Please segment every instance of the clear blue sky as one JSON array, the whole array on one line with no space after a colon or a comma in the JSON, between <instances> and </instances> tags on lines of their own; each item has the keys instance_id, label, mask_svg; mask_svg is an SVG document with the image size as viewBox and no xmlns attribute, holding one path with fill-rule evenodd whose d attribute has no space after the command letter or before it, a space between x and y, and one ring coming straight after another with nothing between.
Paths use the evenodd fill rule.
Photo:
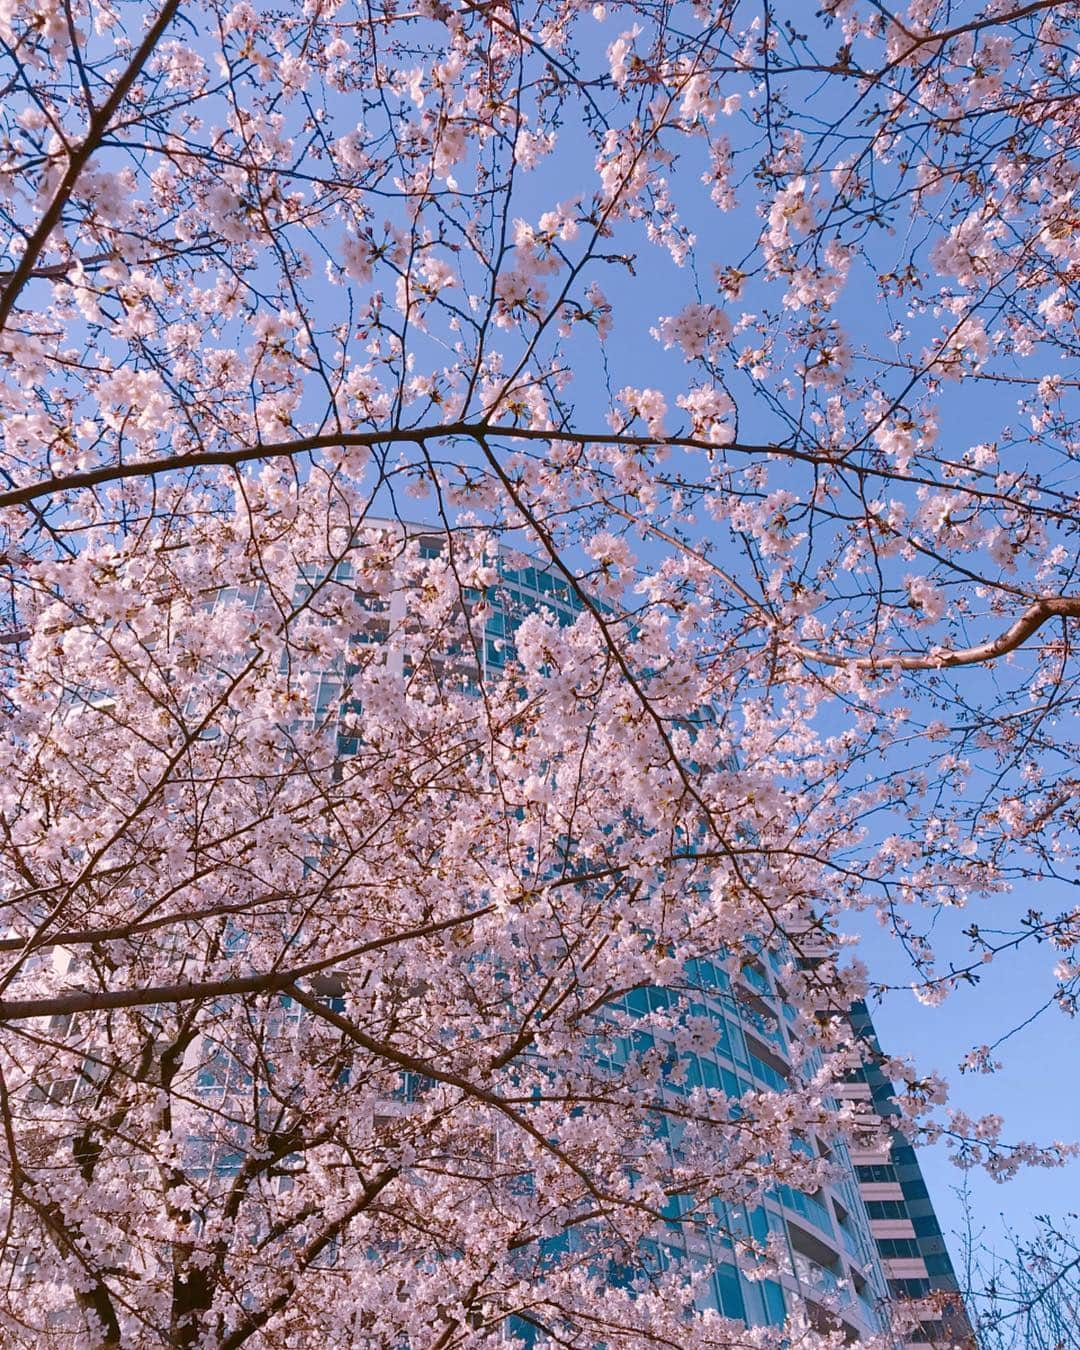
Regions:
<instances>
[{"instance_id":1,"label":"clear blue sky","mask_svg":"<svg viewBox=\"0 0 1080 1350\"><path fill-rule=\"evenodd\" d=\"M973 1045L991 1044L1042 1006L1052 985L1053 952L1046 946L1030 946L1002 956L985 969L978 987L962 987L938 1008L925 1008L908 992L890 992L872 1011L884 1051L914 1057L921 1067L939 1071L950 1080L950 1102L974 1115L996 1112L1005 1117L1004 1138L1039 1140L1080 1138L1080 1025L1052 1006L1005 1042L995 1056L1004 1067L993 1075L962 1074L957 1065ZM969 1182L971 1216L989 1244L1002 1245L1003 1219L1020 1234L1033 1232L1033 1216L1044 1213L1059 1218L1080 1207L1080 1162L1049 1170L1025 1168L1012 1180L998 1184L981 1171L961 1172L951 1161L944 1145L920 1149L920 1161L955 1263L962 1258L961 1244L954 1235L966 1226L965 1207L955 1190ZM876 978L901 982L906 976L895 942L863 923L863 954ZM1016 895L993 902L1000 911L1025 907L1025 896Z\"/></svg>"}]
</instances>

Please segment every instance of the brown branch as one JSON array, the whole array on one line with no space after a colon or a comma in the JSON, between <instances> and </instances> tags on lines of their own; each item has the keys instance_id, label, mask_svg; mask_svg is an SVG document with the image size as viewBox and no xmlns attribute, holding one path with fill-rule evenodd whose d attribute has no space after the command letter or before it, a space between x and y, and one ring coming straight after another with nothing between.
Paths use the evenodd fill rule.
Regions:
<instances>
[{"instance_id":1,"label":"brown branch","mask_svg":"<svg viewBox=\"0 0 1080 1350\"><path fill-rule=\"evenodd\" d=\"M539 429L497 423L460 421L408 428L394 427L384 431L318 434L280 442L259 442L229 450L199 451L112 464L24 484L0 493L0 508L19 506L69 491L180 470L240 465L251 461L294 457L323 450L370 447L405 442L423 446L429 440L464 438L480 443L486 438L552 443L569 443L577 446L612 445L641 450L653 447L701 451L711 458L718 453L774 457L818 468L848 471L858 477L900 482L907 485L942 488L942 481L926 475L890 470L874 464L853 462L847 454L799 449L785 444L733 442L720 446L702 438L685 435L656 436L618 432ZM996 501L1011 500L1006 492L968 486L964 490L969 496ZM1042 507L1046 515L1073 522L1072 509ZM14 636L7 641L22 640Z\"/></svg>"},{"instance_id":2,"label":"brown branch","mask_svg":"<svg viewBox=\"0 0 1080 1350\"><path fill-rule=\"evenodd\" d=\"M164 927L205 921L217 917L247 914L253 909L278 902L285 902L296 898L292 893L271 892L247 901L231 903L224 902L201 909L179 910L152 918L104 927L64 930L35 941L32 949L36 951L43 948L60 947L68 948L131 939ZM28 940L24 937L0 939L0 952L24 951ZM61 889L57 884L52 890Z\"/></svg>"},{"instance_id":3,"label":"brown branch","mask_svg":"<svg viewBox=\"0 0 1080 1350\"><path fill-rule=\"evenodd\" d=\"M899 653L877 657L840 656L800 645L788 648L802 659L839 668L873 670L920 670L943 669L991 661L1019 647L1048 620L1055 617L1080 617L1080 597L1045 597L1032 603L1012 625L995 639L963 649L940 649L930 654ZM702 551L684 543L650 521L640 521L629 512L608 500L607 507L642 529L690 555L707 567L745 602L760 615L764 624L775 625L778 621L763 601L755 597L732 576L716 564Z\"/></svg>"},{"instance_id":4,"label":"brown branch","mask_svg":"<svg viewBox=\"0 0 1080 1350\"><path fill-rule=\"evenodd\" d=\"M81 172L100 145L114 116L179 8L179 0L167 0L127 67L117 80L104 104L92 113L86 135L80 145L70 152L68 166L50 202L28 242L25 250L0 296L0 332L5 328L19 294L37 267L40 255L52 233L59 223L65 205L71 196Z\"/></svg>"},{"instance_id":5,"label":"brown branch","mask_svg":"<svg viewBox=\"0 0 1080 1350\"><path fill-rule=\"evenodd\" d=\"M64 278L77 267L89 267L115 260L118 255L112 251L108 251L81 258L74 257L57 263L33 267L27 279L57 279ZM0 283L9 284L17 274L14 268L0 272Z\"/></svg>"},{"instance_id":6,"label":"brown branch","mask_svg":"<svg viewBox=\"0 0 1080 1350\"><path fill-rule=\"evenodd\" d=\"M177 1003L243 994L280 992L295 981L396 943L432 935L463 923L469 923L494 910L490 904L474 910L368 942L323 958L286 969L214 981L191 981L121 990L81 991L44 998L0 1001L0 1023L50 1016Z\"/></svg>"},{"instance_id":7,"label":"brown branch","mask_svg":"<svg viewBox=\"0 0 1080 1350\"><path fill-rule=\"evenodd\" d=\"M1080 596L1043 597L1034 602L1002 633L995 638L967 648L936 650L926 654L898 654L863 657L844 657L796 645L790 649L803 659L838 668L884 671L891 670L936 670L989 662L1017 649L1038 629L1053 618L1080 618Z\"/></svg>"},{"instance_id":8,"label":"brown branch","mask_svg":"<svg viewBox=\"0 0 1080 1350\"><path fill-rule=\"evenodd\" d=\"M880 12L902 32L909 42L902 52L879 71L865 74L864 78L873 81L879 81L909 58L912 54L927 45L943 45L955 37L976 32L989 27L1003 28L1035 13L1065 7L1069 0L1031 0L1031 2L1009 12L997 13L956 25L951 28L923 33L916 33L907 28L896 16L880 7Z\"/></svg>"},{"instance_id":9,"label":"brown branch","mask_svg":"<svg viewBox=\"0 0 1080 1350\"><path fill-rule=\"evenodd\" d=\"M659 445L714 453L719 447L701 438L542 430L506 425L460 421L414 428L392 428L385 431L321 434L280 442L261 442L229 450L182 453L102 466L31 483L0 493L0 508L22 505L40 498L116 481L185 469L239 465L250 461L293 457L320 450L368 447L399 442L422 444L429 440L459 437L480 441L484 436L553 442L566 441L581 444L612 444L640 448ZM723 446L723 450L749 454L774 454L812 464L837 463L835 457L771 445L735 444Z\"/></svg>"}]
</instances>

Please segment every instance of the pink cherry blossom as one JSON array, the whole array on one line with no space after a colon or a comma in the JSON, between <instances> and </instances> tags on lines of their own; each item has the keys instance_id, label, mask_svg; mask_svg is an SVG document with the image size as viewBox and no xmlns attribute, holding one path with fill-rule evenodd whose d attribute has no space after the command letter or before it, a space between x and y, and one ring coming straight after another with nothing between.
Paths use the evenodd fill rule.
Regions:
<instances>
[{"instance_id":1,"label":"pink cherry blossom","mask_svg":"<svg viewBox=\"0 0 1080 1350\"><path fill-rule=\"evenodd\" d=\"M886 1281L853 1189L849 1149L881 1153L892 1127L1002 1181L1026 1166L1076 1166L1066 1124L1020 1140L996 1099L975 1111L966 1069L990 1092L1009 1061L1015 951L1043 956L1045 1018L1075 1012L1080 994L1080 913L1063 880L1076 865L1078 314L1075 6L840 0L793 15L755 3L344 6L332 0L118 4L0 3L0 670L0 1175L4 1180L0 1344L18 1346L401 1346L822 1347L894 1343ZM848 1020L852 1001L886 996L979 1021L979 1042L949 1067L922 1044L887 1046L901 1116L884 1123L847 1080L866 1054ZM796 1235L817 1197L852 1237ZM882 928L872 961L857 938L873 920ZM807 1245L837 1264L809 1271Z\"/></svg>"}]
</instances>

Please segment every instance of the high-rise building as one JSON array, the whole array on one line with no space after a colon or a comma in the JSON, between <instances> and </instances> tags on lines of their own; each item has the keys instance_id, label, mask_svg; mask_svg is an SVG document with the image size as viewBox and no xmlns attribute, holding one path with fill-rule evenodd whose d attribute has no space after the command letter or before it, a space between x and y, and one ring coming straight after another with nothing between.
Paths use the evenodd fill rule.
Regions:
<instances>
[{"instance_id":1,"label":"high-rise building","mask_svg":"<svg viewBox=\"0 0 1080 1350\"><path fill-rule=\"evenodd\" d=\"M943 1235L914 1149L898 1128L891 1128L886 1148L878 1151L857 1151L853 1155L860 1194L865 1205L875 1243L887 1281L891 1301L910 1312L915 1322L904 1338L904 1345L973 1348L977 1345ZM900 1114L893 1086L881 1067L882 1052L868 1009L862 1001L852 1006L850 1023L868 1053L843 1090L845 1096L863 1099L886 1122Z\"/></svg>"},{"instance_id":2,"label":"high-rise building","mask_svg":"<svg viewBox=\"0 0 1080 1350\"><path fill-rule=\"evenodd\" d=\"M711 1268L709 1303L725 1315L751 1325L777 1325L797 1306L821 1329L841 1328L851 1341L888 1329L888 1292L853 1167L845 1151L827 1153L838 1174L834 1181L811 1194L779 1185L754 1209L715 1204L716 1225L706 1234L673 1221L648 1254L660 1269L682 1259ZM691 963L682 992L693 991L692 1013L708 1016L719 1036L712 1054L680 1055L680 1081L665 1082L664 1094L677 1095L699 1086L721 1089L732 1099L754 1090L784 1091L793 1081L792 1049L795 1012L786 999L779 956L765 949L732 972L723 955ZM458 649L435 658L465 681L499 675L514 658L514 632L525 616L545 609L566 625L581 615L583 604L567 582L535 561L511 549L498 549L491 561L497 578L484 596L485 615L475 655ZM741 1237L763 1244L771 1235L779 1263L778 1279L747 1279L734 1250ZM422 556L438 558L448 546L444 532L386 521L385 528L416 543ZM631 1018L672 1005L675 991L657 987L628 994L618 1004ZM406 619L406 596L394 591L380 600L380 616L373 629L376 641L383 631L399 632ZM406 678L412 671L408 643L391 657ZM323 711L330 707L340 688L340 676L328 675ZM815 1139L806 1147L825 1155L825 1146ZM481 601L478 592L464 596L466 605ZM354 747L346 736L339 743L344 754ZM617 1052L609 1066L618 1072Z\"/></svg>"},{"instance_id":3,"label":"high-rise building","mask_svg":"<svg viewBox=\"0 0 1080 1350\"><path fill-rule=\"evenodd\" d=\"M754 1210L719 1214L716 1233L709 1240L708 1258L714 1263L717 1305L724 1313L753 1325L780 1322L792 1308L801 1307L821 1330L839 1326L852 1341L887 1329L887 1291L852 1165L845 1151L834 1149L830 1155L839 1175L813 1194L778 1185ZM783 1092L792 1083L793 1010L787 1002L782 982L783 965L772 952L762 951L758 959L743 962L734 976L728 975L720 953L715 961L697 961L687 973L689 984L701 991L702 1006L721 1033L714 1054L691 1061L689 1085L717 1086L733 1098L759 1088ZM750 1281L737 1269L727 1231L748 1234L762 1242L771 1234L779 1245L779 1280ZM666 989L649 989L632 997L652 1003L669 997ZM824 1153L824 1146L816 1140L806 1146Z\"/></svg>"}]
</instances>

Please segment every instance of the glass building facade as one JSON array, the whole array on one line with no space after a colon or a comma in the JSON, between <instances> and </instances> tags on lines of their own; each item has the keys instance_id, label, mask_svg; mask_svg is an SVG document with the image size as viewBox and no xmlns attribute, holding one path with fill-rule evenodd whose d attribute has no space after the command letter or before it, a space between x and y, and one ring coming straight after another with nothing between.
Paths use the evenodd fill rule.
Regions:
<instances>
[{"instance_id":1,"label":"glass building facade","mask_svg":"<svg viewBox=\"0 0 1080 1350\"><path fill-rule=\"evenodd\" d=\"M833 1149L827 1155L840 1175L813 1195L780 1185L753 1209L714 1202L715 1228L679 1224L677 1200L673 1202L672 1220L643 1259L661 1269L684 1260L708 1271L706 1303L749 1326L778 1325L798 1306L823 1331L839 1327L852 1342L888 1330L888 1311L885 1279L850 1157ZM752 1090L784 1091L792 1083L792 1026L796 1014L785 998L778 956L764 949L732 975L720 952L715 960L691 962L681 993L694 992L687 1014L707 1017L719 1035L712 1054L671 1054L672 1074L662 1087L665 1097L676 1097L700 1086L719 1089L734 1100ZM514 633L525 616L543 610L569 625L584 611L582 603L567 581L515 551L501 548L490 561L498 576L484 597L486 613L477 652L449 651L440 658L466 681L498 676L514 658ZM735 1257L735 1246L744 1238L763 1244L769 1237L780 1258L778 1279L747 1279ZM371 602L374 618L366 642L407 625L406 595L399 591ZM634 1018L670 1007L677 999L673 990L654 987L635 991L620 1000L620 1010ZM385 528L411 537L424 557L438 558L446 547L446 536L437 530L386 521ZM341 690L341 676L328 673L319 694L317 713L328 711ZM405 678L412 672L408 644L397 643L386 659ZM356 744L346 735L339 739L340 752L348 754ZM618 1050L607 1065L616 1074L620 1066ZM480 592L469 592L465 604L481 600ZM805 1145L825 1155L823 1144ZM625 1277L623 1272L612 1270L613 1282Z\"/></svg>"},{"instance_id":2,"label":"glass building facade","mask_svg":"<svg viewBox=\"0 0 1080 1350\"><path fill-rule=\"evenodd\" d=\"M797 1306L822 1330L840 1327L852 1341L887 1329L888 1317L884 1278L851 1160L835 1147L828 1154L839 1176L813 1194L778 1185L754 1209L714 1204L717 1221L714 1231L690 1238L676 1227L656 1240L659 1264L686 1259L712 1268L713 1307L750 1325L778 1324ZM687 1092L695 1087L718 1088L733 1100L753 1090L785 1091L792 1081L791 1049L794 1012L784 997L779 960L764 950L756 960L744 961L733 976L722 958L689 962L684 990L693 990L696 999L686 1008L689 1016L706 1016L720 1034L712 1054L679 1054L677 1078L664 1084L665 1095ZM741 1235L762 1243L772 1237L780 1268L777 1279L748 1279L735 1259L734 1244ZM675 1000L669 990L657 986L629 994L621 1004L632 1015L663 1009ZM823 1145L807 1142L805 1147L824 1153Z\"/></svg>"},{"instance_id":3,"label":"glass building facade","mask_svg":"<svg viewBox=\"0 0 1080 1350\"><path fill-rule=\"evenodd\" d=\"M854 1154L857 1180L893 1303L909 1310L916 1323L903 1339L907 1346L959 1347L975 1350L977 1344L947 1247L914 1149L900 1131L893 1128L885 1152L863 1152ZM850 1021L868 1055L845 1089L847 1096L862 1096L885 1121L900 1114L893 1087L880 1066L882 1052L867 1006L861 1002L852 1006Z\"/></svg>"}]
</instances>

